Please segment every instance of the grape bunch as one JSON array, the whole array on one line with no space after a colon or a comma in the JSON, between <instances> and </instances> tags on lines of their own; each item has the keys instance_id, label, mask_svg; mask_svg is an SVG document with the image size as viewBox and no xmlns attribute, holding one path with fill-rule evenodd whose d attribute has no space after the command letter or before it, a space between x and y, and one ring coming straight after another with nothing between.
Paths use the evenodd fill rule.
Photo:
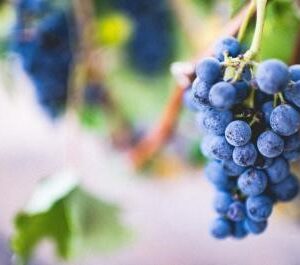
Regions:
<instances>
[{"instance_id":1,"label":"grape bunch","mask_svg":"<svg viewBox=\"0 0 300 265\"><path fill-rule=\"evenodd\" d=\"M137 0L133 1L129 0L116 0L116 5L127 13L133 19L134 25L133 35L128 44L128 51L130 60L133 66L139 71L148 75L160 73L168 65L172 58L174 45L172 17L168 1L164 0L159 1L153 0Z\"/></svg>"},{"instance_id":2,"label":"grape bunch","mask_svg":"<svg viewBox=\"0 0 300 265\"><path fill-rule=\"evenodd\" d=\"M211 160L205 168L205 173L208 179L215 187L217 192L214 201L214 208L219 216L212 224L211 232L214 237L221 239L231 236L238 239L243 238L250 233L259 234L265 231L274 205L279 202L288 202L295 198L298 193L299 185L296 176L290 171L290 163L300 158L300 65L294 65L290 67L276 59L269 59L258 64L254 62L245 60L240 43L234 37L228 37L220 40L215 47L214 57L205 58L196 65L196 78L191 87L186 90L184 96L185 105L191 110L196 112L196 119L198 127L205 133L201 146L202 153Z\"/></svg>"},{"instance_id":3,"label":"grape bunch","mask_svg":"<svg viewBox=\"0 0 300 265\"><path fill-rule=\"evenodd\" d=\"M32 80L34 84L38 101L46 112L52 117L58 116L64 108L67 98L68 81L73 58L72 44L75 38L75 30L72 21L72 16L69 11L52 7L49 0L20 0L16 2L16 22L12 36L12 48L20 56L25 70Z\"/></svg>"}]
</instances>

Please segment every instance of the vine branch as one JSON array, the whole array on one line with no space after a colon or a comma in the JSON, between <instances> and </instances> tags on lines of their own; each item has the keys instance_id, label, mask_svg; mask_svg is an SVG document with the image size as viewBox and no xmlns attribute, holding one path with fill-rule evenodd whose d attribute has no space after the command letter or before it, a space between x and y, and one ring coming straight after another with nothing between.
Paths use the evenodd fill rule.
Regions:
<instances>
[{"instance_id":1,"label":"vine branch","mask_svg":"<svg viewBox=\"0 0 300 265\"><path fill-rule=\"evenodd\" d=\"M133 166L137 169L142 168L162 147L168 140L172 134L177 124L179 115L181 111L182 105L182 100L183 94L188 85L178 84L171 95L167 103L161 119L152 131L138 142L129 152L129 156L132 162ZM249 4L244 8L226 25L221 33L223 35L236 35L249 9ZM213 53L213 49L210 45L207 49L197 56L195 60L191 60L195 62L206 56L211 56ZM191 83L193 80L193 76L188 76Z\"/></svg>"}]
</instances>

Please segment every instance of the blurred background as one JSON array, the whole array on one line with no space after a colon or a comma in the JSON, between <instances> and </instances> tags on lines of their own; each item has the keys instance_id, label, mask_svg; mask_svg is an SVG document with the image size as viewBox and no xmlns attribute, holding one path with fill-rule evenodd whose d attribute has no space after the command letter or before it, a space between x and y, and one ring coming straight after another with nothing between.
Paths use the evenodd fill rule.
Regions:
<instances>
[{"instance_id":1,"label":"blurred background","mask_svg":"<svg viewBox=\"0 0 300 265\"><path fill-rule=\"evenodd\" d=\"M17 264L52 265L64 264L107 265L197 265L257 264L288 265L300 264L298 245L300 241L300 200L296 200L291 204L277 207L266 232L258 237L251 236L244 240L217 241L209 236L209 227L214 214L212 208L213 189L203 177L202 170L205 160L199 149L201 135L197 129L194 114L184 108L186 92L193 77L194 63L209 51L214 42L223 35L236 34L243 17L247 0L15 0L9 1L1 0L0 5L0 140L0 265ZM299 11L295 0L271 0L269 5L261 54L261 59L275 57L290 63L299 63ZM248 29L245 45L250 42L253 30L253 22Z\"/></svg>"}]
</instances>

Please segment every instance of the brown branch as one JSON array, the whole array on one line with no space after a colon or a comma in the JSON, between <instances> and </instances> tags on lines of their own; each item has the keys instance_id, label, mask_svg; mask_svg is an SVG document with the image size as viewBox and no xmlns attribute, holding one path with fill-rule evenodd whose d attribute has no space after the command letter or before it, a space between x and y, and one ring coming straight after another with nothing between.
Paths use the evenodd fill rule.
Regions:
<instances>
[{"instance_id":1,"label":"brown branch","mask_svg":"<svg viewBox=\"0 0 300 265\"><path fill-rule=\"evenodd\" d=\"M300 62L300 30L299 28L295 42L295 46L293 51L292 54L290 62L291 65L295 64L299 64Z\"/></svg>"},{"instance_id":2,"label":"brown branch","mask_svg":"<svg viewBox=\"0 0 300 265\"><path fill-rule=\"evenodd\" d=\"M161 119L152 131L147 135L135 146L129 151L129 156L135 168L138 169L142 168L163 146L168 140L176 127L181 110L182 106L182 97L187 85L177 85L176 88L171 95L169 100L164 111ZM228 36L229 35L236 35L239 29L245 15L250 5L248 5L240 11L224 28L218 35ZM213 55L213 49L211 44L208 49L198 55L195 60L191 60L195 62L205 57Z\"/></svg>"}]
</instances>

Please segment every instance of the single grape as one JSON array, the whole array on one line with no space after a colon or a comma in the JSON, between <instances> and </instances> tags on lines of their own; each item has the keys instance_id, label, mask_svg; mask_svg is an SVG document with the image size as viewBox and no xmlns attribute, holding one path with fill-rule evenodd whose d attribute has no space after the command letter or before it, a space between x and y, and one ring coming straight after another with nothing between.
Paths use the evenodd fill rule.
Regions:
<instances>
[{"instance_id":1,"label":"single grape","mask_svg":"<svg viewBox=\"0 0 300 265\"><path fill-rule=\"evenodd\" d=\"M234 146L242 146L248 143L251 138L251 129L249 125L245 122L240 120L236 120L228 124L225 131L225 137L229 144L233 145Z\"/></svg>"},{"instance_id":2,"label":"single grape","mask_svg":"<svg viewBox=\"0 0 300 265\"><path fill-rule=\"evenodd\" d=\"M223 61L224 59L224 53L227 52L229 56L234 57L238 56L241 50L241 48L240 44L237 39L236 39L232 37L225 37L227 38L223 38L218 41L215 46L215 56L218 60Z\"/></svg>"},{"instance_id":3,"label":"single grape","mask_svg":"<svg viewBox=\"0 0 300 265\"><path fill-rule=\"evenodd\" d=\"M298 149L291 151L287 151L283 153L283 157L287 160L291 162L294 162L300 159L300 149Z\"/></svg>"},{"instance_id":4,"label":"single grape","mask_svg":"<svg viewBox=\"0 0 300 265\"><path fill-rule=\"evenodd\" d=\"M217 136L211 135L208 139L208 151L209 157L210 157L217 160L227 160L231 158L232 157L233 147L228 144L224 136Z\"/></svg>"},{"instance_id":5,"label":"single grape","mask_svg":"<svg viewBox=\"0 0 300 265\"><path fill-rule=\"evenodd\" d=\"M272 212L273 204L272 200L268 197L264 195L260 195L258 196L248 197L246 201L246 204L247 214L250 219L257 222L261 222L267 220L269 216L270 216Z\"/></svg>"},{"instance_id":6,"label":"single grape","mask_svg":"<svg viewBox=\"0 0 300 265\"><path fill-rule=\"evenodd\" d=\"M231 194L229 192L225 192L219 191L216 195L214 201L213 206L214 204L214 209L215 209L217 213L224 215L228 212L229 207L233 201Z\"/></svg>"},{"instance_id":7,"label":"single grape","mask_svg":"<svg viewBox=\"0 0 300 265\"><path fill-rule=\"evenodd\" d=\"M209 133L217 135L224 135L225 131L225 129L230 122L232 121L233 117L233 116L232 112L228 111L222 111L211 108L204 114L203 121L203 126Z\"/></svg>"},{"instance_id":8,"label":"single grape","mask_svg":"<svg viewBox=\"0 0 300 265\"><path fill-rule=\"evenodd\" d=\"M290 76L291 80L295 82L300 80L300 65L298 64L294 65L293 65L289 67Z\"/></svg>"},{"instance_id":9,"label":"single grape","mask_svg":"<svg viewBox=\"0 0 300 265\"><path fill-rule=\"evenodd\" d=\"M265 102L262 106L262 111L264 115L264 119L266 124L269 125L270 125L270 117L272 112L274 108L273 106L273 102L272 101L269 101Z\"/></svg>"},{"instance_id":10,"label":"single grape","mask_svg":"<svg viewBox=\"0 0 300 265\"><path fill-rule=\"evenodd\" d=\"M220 217L221 218L216 219L213 223L211 227L211 233L215 238L219 239L223 239L227 237L231 234L232 228L231 230L231 225L230 221L229 221L224 218Z\"/></svg>"},{"instance_id":11,"label":"single grape","mask_svg":"<svg viewBox=\"0 0 300 265\"><path fill-rule=\"evenodd\" d=\"M205 168L205 174L209 181L215 185L218 189L222 190L226 190L231 188L231 182L228 175L224 172L222 165L217 161L212 161L208 163L208 164Z\"/></svg>"},{"instance_id":12,"label":"single grape","mask_svg":"<svg viewBox=\"0 0 300 265\"><path fill-rule=\"evenodd\" d=\"M289 174L289 166L288 162L284 159L280 157L279 157L275 159L273 163L270 167L266 169L266 172L269 177L269 181L274 184L278 183L285 179Z\"/></svg>"},{"instance_id":13,"label":"single grape","mask_svg":"<svg viewBox=\"0 0 300 265\"><path fill-rule=\"evenodd\" d=\"M250 233L255 234L260 234L264 232L267 226L267 222L266 220L264 221L258 222L251 220L253 219L247 218L245 220L245 227Z\"/></svg>"},{"instance_id":14,"label":"single grape","mask_svg":"<svg viewBox=\"0 0 300 265\"><path fill-rule=\"evenodd\" d=\"M221 81L212 86L209 92L209 101L211 105L219 109L228 109L232 107L236 100L236 90L234 86L227 82Z\"/></svg>"},{"instance_id":15,"label":"single grape","mask_svg":"<svg viewBox=\"0 0 300 265\"><path fill-rule=\"evenodd\" d=\"M275 198L275 199L283 202L287 202L292 200L293 199L298 195L299 189L299 184L297 179L294 175L290 175L281 182L272 186L271 185L271 190L272 194Z\"/></svg>"},{"instance_id":16,"label":"single grape","mask_svg":"<svg viewBox=\"0 0 300 265\"><path fill-rule=\"evenodd\" d=\"M210 85L206 84L208 83L202 82L198 79L197 77L193 83L192 88L194 100L199 104L202 105L209 105L209 97Z\"/></svg>"},{"instance_id":17,"label":"single grape","mask_svg":"<svg viewBox=\"0 0 300 265\"><path fill-rule=\"evenodd\" d=\"M248 144L239 147L235 147L233 151L233 160L237 165L245 167L249 166L254 165L255 162L257 157L257 152L254 145L252 143L248 143Z\"/></svg>"},{"instance_id":18,"label":"single grape","mask_svg":"<svg viewBox=\"0 0 300 265\"><path fill-rule=\"evenodd\" d=\"M227 213L227 217L231 220L235 222L239 222L243 220L244 219L246 214L245 211L245 206L242 202L236 201L230 205Z\"/></svg>"},{"instance_id":19,"label":"single grape","mask_svg":"<svg viewBox=\"0 0 300 265\"><path fill-rule=\"evenodd\" d=\"M285 153L287 151L292 151L296 150L300 148L300 135L298 132L290 136L284 138L284 149Z\"/></svg>"},{"instance_id":20,"label":"single grape","mask_svg":"<svg viewBox=\"0 0 300 265\"><path fill-rule=\"evenodd\" d=\"M278 106L272 111L270 119L270 124L273 130L280 135L285 136L289 136L295 133L299 130L300 126L300 115L294 108L287 104L283 104Z\"/></svg>"},{"instance_id":21,"label":"single grape","mask_svg":"<svg viewBox=\"0 0 300 265\"><path fill-rule=\"evenodd\" d=\"M266 131L259 135L258 139L257 140L257 146L259 151L262 155L267 157L270 158L274 158L279 156L283 151L284 147L284 143L283 139L273 132L269 130L270 131Z\"/></svg>"},{"instance_id":22,"label":"single grape","mask_svg":"<svg viewBox=\"0 0 300 265\"><path fill-rule=\"evenodd\" d=\"M214 59L216 58L209 57L202 60L196 65L196 74L200 82L203 82L211 85L215 83L220 80L221 74L221 66L218 60Z\"/></svg>"},{"instance_id":23,"label":"single grape","mask_svg":"<svg viewBox=\"0 0 300 265\"><path fill-rule=\"evenodd\" d=\"M242 193L247 196L255 196L261 194L266 189L267 185L267 175L262 170L258 170L253 168L250 168L243 173L242 173L238 179L238 186Z\"/></svg>"},{"instance_id":24,"label":"single grape","mask_svg":"<svg viewBox=\"0 0 300 265\"><path fill-rule=\"evenodd\" d=\"M232 236L237 239L241 239L246 237L248 234L248 232L245 226L243 221L239 222L234 222L233 225L232 232Z\"/></svg>"},{"instance_id":25,"label":"single grape","mask_svg":"<svg viewBox=\"0 0 300 265\"><path fill-rule=\"evenodd\" d=\"M232 176L238 176L244 172L245 170L245 168L236 164L233 160L225 160L221 162L224 170L227 175Z\"/></svg>"},{"instance_id":26,"label":"single grape","mask_svg":"<svg viewBox=\"0 0 300 265\"><path fill-rule=\"evenodd\" d=\"M300 107L300 81L297 81L296 83L286 89L285 88L284 95L285 99L289 101L291 103L297 106L298 107Z\"/></svg>"},{"instance_id":27,"label":"single grape","mask_svg":"<svg viewBox=\"0 0 300 265\"><path fill-rule=\"evenodd\" d=\"M286 88L288 84L289 78L289 73L288 68L282 61L275 59L269 59L259 64L256 74L256 81L260 90L268 94L274 94L279 92Z\"/></svg>"}]
</instances>

